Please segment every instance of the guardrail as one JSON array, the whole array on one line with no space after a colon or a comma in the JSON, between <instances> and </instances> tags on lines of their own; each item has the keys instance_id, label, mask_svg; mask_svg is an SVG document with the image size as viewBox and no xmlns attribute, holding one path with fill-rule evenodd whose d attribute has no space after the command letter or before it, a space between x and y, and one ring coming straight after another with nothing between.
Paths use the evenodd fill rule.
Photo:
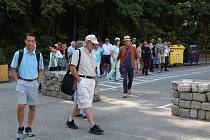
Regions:
<instances>
[{"instance_id":1,"label":"guardrail","mask_svg":"<svg viewBox=\"0 0 210 140\"><path fill-rule=\"evenodd\" d=\"M199 59L199 63L202 64L209 64L210 62L210 50L200 50Z\"/></svg>"}]
</instances>

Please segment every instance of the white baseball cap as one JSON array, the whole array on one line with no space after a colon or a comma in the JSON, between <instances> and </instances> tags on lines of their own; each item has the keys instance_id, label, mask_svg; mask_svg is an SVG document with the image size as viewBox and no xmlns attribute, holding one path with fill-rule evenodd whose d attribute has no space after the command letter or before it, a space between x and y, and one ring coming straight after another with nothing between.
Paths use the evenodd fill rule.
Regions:
<instances>
[{"instance_id":1,"label":"white baseball cap","mask_svg":"<svg viewBox=\"0 0 210 140\"><path fill-rule=\"evenodd\" d=\"M117 40L120 41L120 39L121 38L117 37L115 39L116 42Z\"/></svg>"},{"instance_id":2,"label":"white baseball cap","mask_svg":"<svg viewBox=\"0 0 210 140\"><path fill-rule=\"evenodd\" d=\"M88 40L92 42L94 44L99 44L99 42L97 40L96 36L92 34L90 35L89 35L85 37L85 41L89 41Z\"/></svg>"}]
</instances>

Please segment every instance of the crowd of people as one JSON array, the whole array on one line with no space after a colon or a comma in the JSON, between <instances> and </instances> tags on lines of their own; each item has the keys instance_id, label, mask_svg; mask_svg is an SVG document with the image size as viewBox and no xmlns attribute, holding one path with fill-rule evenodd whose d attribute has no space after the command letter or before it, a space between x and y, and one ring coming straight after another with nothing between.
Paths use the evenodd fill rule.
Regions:
<instances>
[{"instance_id":1,"label":"crowd of people","mask_svg":"<svg viewBox=\"0 0 210 140\"><path fill-rule=\"evenodd\" d=\"M59 42L49 47L50 53L50 58L48 67L50 71L65 70L69 69L77 83L77 87L74 98L75 104L69 117L66 123L67 126L72 129L76 129L80 128L73 122L80 111L84 118L87 119L90 125L89 133L97 135L103 134L105 132L95 123L93 115L92 105L96 88L97 88L98 78L105 76L109 79L112 79L118 81L121 77L123 81L123 98L127 98L127 96L133 92L131 91L134 73L146 75L153 73L153 61L157 58L158 72L162 72L162 70L168 71L168 63L170 51L170 42L162 42L161 38L157 39L156 44L154 39L148 41L146 40L139 44L136 42L136 38L131 39L130 36L124 36L123 41L118 37L115 38L113 44L110 43L109 39L105 39L105 43L99 43L95 35L90 35L86 36L84 41L72 41L71 46L67 47L66 43L61 43ZM12 61L11 66L14 78L17 82L16 88L18 103L17 114L19 126L16 138L19 140L25 135L31 137L35 136L32 131L32 127L36 112L36 108L38 92L38 88L44 71L44 66L42 54L36 51L36 42L34 34L29 33L25 35L24 41L26 45L24 49L18 50L15 54ZM29 105L28 122L28 127L24 128L25 105ZM76 68L79 63L78 70Z\"/></svg>"},{"instance_id":2,"label":"crowd of people","mask_svg":"<svg viewBox=\"0 0 210 140\"><path fill-rule=\"evenodd\" d=\"M135 65L134 70L135 75L148 75L153 73L155 64L158 68L159 73L163 71L168 71L169 60L170 50L170 42L165 41L163 43L161 38L159 38L155 41L154 39L149 40L145 40L139 43L137 43L136 38L132 38L131 43L132 47L136 48L136 52L139 58L135 61ZM122 79L122 75L120 73L120 62L116 63L116 68L114 68L114 64L116 60L119 53L120 47L124 45L124 41L121 41L119 37L116 37L113 42L112 44L107 37L104 42L100 41L100 42L94 49L94 55L97 63L96 67L96 71L98 78L104 77L106 76L108 80L113 80L118 81ZM68 47L67 48L66 43L61 43L59 42L49 47L50 51L51 51L50 56L50 58L48 67L50 71L62 70L66 70L67 69L71 62L72 56L75 51L75 50L80 48L84 45L84 41L72 41L70 46Z\"/></svg>"}]
</instances>

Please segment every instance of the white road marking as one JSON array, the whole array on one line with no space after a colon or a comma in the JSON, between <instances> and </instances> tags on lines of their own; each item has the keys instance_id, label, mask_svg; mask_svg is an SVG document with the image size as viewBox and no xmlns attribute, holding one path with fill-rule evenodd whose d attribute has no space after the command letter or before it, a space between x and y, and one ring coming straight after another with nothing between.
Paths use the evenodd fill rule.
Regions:
<instances>
[{"instance_id":1,"label":"white road marking","mask_svg":"<svg viewBox=\"0 0 210 140\"><path fill-rule=\"evenodd\" d=\"M172 103L164 105L158 107L156 108L163 109L171 109L171 107Z\"/></svg>"},{"instance_id":2,"label":"white road marking","mask_svg":"<svg viewBox=\"0 0 210 140\"><path fill-rule=\"evenodd\" d=\"M142 80L140 83L141 77L134 77L134 81L136 80L140 82L133 82L133 85L137 85L147 83L161 80L166 79L174 78L175 77L179 77L191 75L195 75L196 74L208 72L208 70L199 71L193 72L191 72L195 70L194 68L192 71L191 69L191 71L186 73L180 72L177 73L177 72L169 74L168 74L163 77L163 75L159 76L159 78L155 79L148 80L150 79L146 80L148 81ZM107 82L103 81L105 82L99 82L101 83L99 85L107 87L108 87L110 88L100 89L100 91L110 90L113 90L118 88L122 88L122 84L121 86L112 86L107 84L110 82L106 81ZM190 70L185 70L185 72L188 71ZM102 83L107 83L105 84L101 84ZM197 67L196 71L198 69ZM204 67L207 68L209 67ZM182 73L184 74L179 74Z\"/></svg>"}]
</instances>

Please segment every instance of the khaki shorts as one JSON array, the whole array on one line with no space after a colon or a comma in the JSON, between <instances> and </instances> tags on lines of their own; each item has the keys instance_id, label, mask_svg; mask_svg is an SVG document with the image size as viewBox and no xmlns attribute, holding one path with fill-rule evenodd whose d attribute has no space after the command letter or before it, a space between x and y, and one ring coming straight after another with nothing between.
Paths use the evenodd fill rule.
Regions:
<instances>
[{"instance_id":1,"label":"khaki shorts","mask_svg":"<svg viewBox=\"0 0 210 140\"><path fill-rule=\"evenodd\" d=\"M78 105L78 108L91 108L92 106L93 99L94 93L95 83L95 79L82 78L81 76L81 80L80 83L77 83L77 101L76 101Z\"/></svg>"},{"instance_id":2,"label":"khaki shorts","mask_svg":"<svg viewBox=\"0 0 210 140\"><path fill-rule=\"evenodd\" d=\"M18 104L36 105L37 104L37 100L38 92L39 82L37 80L33 81L25 81L20 79L18 80L17 81L16 90L17 96L17 100Z\"/></svg>"},{"instance_id":3,"label":"khaki shorts","mask_svg":"<svg viewBox=\"0 0 210 140\"><path fill-rule=\"evenodd\" d=\"M158 53L157 57L158 61L158 64L164 64L165 63L165 59L164 55L159 55Z\"/></svg>"}]
</instances>

